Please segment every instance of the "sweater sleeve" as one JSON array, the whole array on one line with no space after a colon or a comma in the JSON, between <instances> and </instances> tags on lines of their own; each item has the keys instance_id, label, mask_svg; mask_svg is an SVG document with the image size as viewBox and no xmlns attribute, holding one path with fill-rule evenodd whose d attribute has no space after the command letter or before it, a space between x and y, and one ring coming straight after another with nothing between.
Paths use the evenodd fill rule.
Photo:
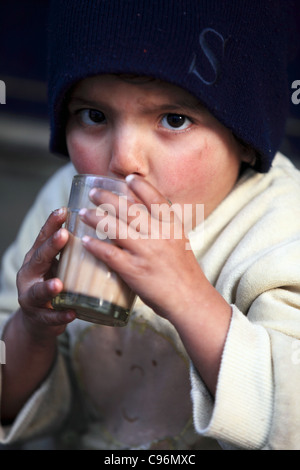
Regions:
<instances>
[{"instance_id":1,"label":"sweater sleeve","mask_svg":"<svg viewBox=\"0 0 300 470\"><path fill-rule=\"evenodd\" d=\"M224 442L226 448L259 449L265 444L271 420L273 398L272 387L272 378L270 354L270 343L267 332L261 327L251 324L237 308L233 305L232 320L223 355L217 386L217 391L214 402L209 396L205 397L206 401L210 401L209 414L203 402L203 386L197 373L192 367L192 394L194 405L194 415L196 428L199 433ZM206 409L205 415L200 411Z\"/></svg>"},{"instance_id":2,"label":"sweater sleeve","mask_svg":"<svg viewBox=\"0 0 300 470\"><path fill-rule=\"evenodd\" d=\"M68 165L58 172L41 191L36 201L24 220L17 238L8 249L2 258L0 285L0 338L2 338L4 328L11 315L18 307L16 281L16 275L22 264L25 255L32 245L38 233L51 211L67 203L67 193L70 180L73 174L73 168ZM0 426L0 444L9 444L29 439L35 436L50 432L56 424L66 416L71 400L69 381L67 370L63 356L59 352L56 361L46 379L25 404L14 421L10 426ZM9 360L9 357L5 357L5 344L2 340L2 352L0 372L0 400L1 398L1 370Z\"/></svg>"},{"instance_id":3,"label":"sweater sleeve","mask_svg":"<svg viewBox=\"0 0 300 470\"><path fill-rule=\"evenodd\" d=\"M237 294L246 306L252 297L251 305L246 316L236 305L232 305L232 318L223 353L218 380L216 395L213 402L196 370L191 366L192 397L194 405L194 420L197 431L201 434L218 439L225 449L235 449L300 450L300 404L299 400L300 380L300 295L299 287L300 271L300 245L298 240L288 245L283 245L273 253L259 259L241 278L237 287ZM258 288L261 292L258 296Z\"/></svg>"}]
</instances>

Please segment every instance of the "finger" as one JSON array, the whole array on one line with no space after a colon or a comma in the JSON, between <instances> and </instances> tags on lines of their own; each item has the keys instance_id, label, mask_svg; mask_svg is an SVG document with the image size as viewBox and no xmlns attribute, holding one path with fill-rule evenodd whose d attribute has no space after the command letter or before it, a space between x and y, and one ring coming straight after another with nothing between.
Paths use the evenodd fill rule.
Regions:
<instances>
[{"instance_id":1,"label":"finger","mask_svg":"<svg viewBox=\"0 0 300 470\"><path fill-rule=\"evenodd\" d=\"M23 295L19 297L19 303L22 309L28 316L31 320L45 326L60 326L73 321L76 317L76 313L72 310L57 311L52 308L51 302L52 298L61 292L63 288L63 284L60 279L56 278L43 282L37 282Z\"/></svg>"},{"instance_id":2,"label":"finger","mask_svg":"<svg viewBox=\"0 0 300 470\"><path fill-rule=\"evenodd\" d=\"M40 313L40 321L46 326L63 326L71 322L76 318L76 314L75 311L71 310L65 310L57 311L53 309L43 309Z\"/></svg>"},{"instance_id":3,"label":"finger","mask_svg":"<svg viewBox=\"0 0 300 470\"><path fill-rule=\"evenodd\" d=\"M89 194L91 200L98 208L99 214L101 209L108 212L113 213L120 218L129 222L132 220L131 215L132 213L136 218L136 212L144 209L145 213L148 211L152 216L164 221L166 217L169 221L170 215L173 219L175 214L180 216L181 212L180 204L173 204L169 199L164 197L156 188L143 178L136 175L130 175L125 178L128 184L135 193L136 198L136 202L129 202L126 198L118 196L109 191L97 188L93 188Z\"/></svg>"},{"instance_id":4,"label":"finger","mask_svg":"<svg viewBox=\"0 0 300 470\"><path fill-rule=\"evenodd\" d=\"M61 292L63 288L63 284L61 280L57 278L53 278L43 282L44 281L34 283L29 289L19 296L19 302L23 310L32 310L32 308L50 306L50 300Z\"/></svg>"},{"instance_id":5,"label":"finger","mask_svg":"<svg viewBox=\"0 0 300 470\"><path fill-rule=\"evenodd\" d=\"M184 212L182 206L178 203L173 203L166 197L161 194L156 188L143 178L137 175L127 175L126 181L130 188L143 202L151 214L152 219L157 219L168 224L177 224L179 231L181 226L184 222L183 218Z\"/></svg>"},{"instance_id":6,"label":"finger","mask_svg":"<svg viewBox=\"0 0 300 470\"><path fill-rule=\"evenodd\" d=\"M127 251L120 248L114 244L108 243L104 241L101 241L89 236L84 236L82 239L83 246L97 258L100 259L109 266L112 270L117 271L122 275L122 271L121 267L125 268L127 265L129 257L130 256Z\"/></svg>"},{"instance_id":7,"label":"finger","mask_svg":"<svg viewBox=\"0 0 300 470\"><path fill-rule=\"evenodd\" d=\"M151 204L165 204L168 206L170 206L169 200L164 197L157 189L142 177L135 175L131 174L126 177L126 181L129 187L142 202L146 205L147 209L151 212Z\"/></svg>"},{"instance_id":8,"label":"finger","mask_svg":"<svg viewBox=\"0 0 300 470\"><path fill-rule=\"evenodd\" d=\"M93 188L89 195L91 200L97 207L96 211L96 215L105 215L105 213L109 213L122 220L128 223L135 217L137 212L141 212L141 215L144 214L144 217L148 217L148 213L146 206L137 200L133 202L125 197L117 195L109 191L104 190L96 188Z\"/></svg>"},{"instance_id":9,"label":"finger","mask_svg":"<svg viewBox=\"0 0 300 470\"><path fill-rule=\"evenodd\" d=\"M35 277L44 276L48 272L52 265L55 258L65 245L69 237L68 231L64 228L60 228L60 229L47 239L42 245L38 245L31 257L29 261L24 267L24 273L31 277Z\"/></svg>"},{"instance_id":10,"label":"finger","mask_svg":"<svg viewBox=\"0 0 300 470\"><path fill-rule=\"evenodd\" d=\"M28 262L35 251L39 247L52 235L60 228L65 221L67 216L67 208L63 207L56 210L51 213L48 218L44 225L41 229L32 247L26 255L24 260L24 264Z\"/></svg>"},{"instance_id":11,"label":"finger","mask_svg":"<svg viewBox=\"0 0 300 470\"><path fill-rule=\"evenodd\" d=\"M114 239L118 238L121 239L126 239L132 231L136 232L140 235L134 235L134 238L139 238L143 235L148 234L148 231L151 224L150 215L144 205L138 204L132 204L127 208L127 212L123 212L121 217L119 217L119 212L115 210L113 206L108 207L108 204L102 204L95 210L82 209L79 214L83 222L92 227L95 228L98 238L103 239L107 238Z\"/></svg>"},{"instance_id":12,"label":"finger","mask_svg":"<svg viewBox=\"0 0 300 470\"><path fill-rule=\"evenodd\" d=\"M37 308L26 314L27 321L36 328L38 328L39 333L39 337L41 336L43 331L43 327L59 327L65 327L67 323L72 322L76 317L75 311L71 310L66 310L58 311L51 308ZM64 328L61 330L56 332L56 334L61 334L64 330Z\"/></svg>"},{"instance_id":13,"label":"finger","mask_svg":"<svg viewBox=\"0 0 300 470\"><path fill-rule=\"evenodd\" d=\"M175 221L174 213L169 206L164 205L155 206L154 216L150 215L145 205L129 205L127 220L118 219L112 210L102 215L102 209L99 216L99 211L82 209L79 214L83 222L95 229L97 238L101 240L111 239L112 240L118 240L119 245L130 250L133 248L129 240L148 239L160 239L183 238L183 227L180 221ZM135 246L136 250L139 247Z\"/></svg>"},{"instance_id":14,"label":"finger","mask_svg":"<svg viewBox=\"0 0 300 470\"><path fill-rule=\"evenodd\" d=\"M151 218L167 223L169 225L173 223L178 215L182 215L180 206L176 204L171 207L168 201L151 185L141 178L140 180L142 188L139 190L147 189L143 192L149 200L147 205L140 203L131 203L107 191L93 189L90 194L91 199L97 207L96 211L88 213L86 209L81 210L79 215L87 216L84 221L95 228L101 217L110 214L121 219L141 234L145 234L149 232L149 228L153 225L154 234L154 238L158 238L156 233L159 229L155 221L151 222ZM182 219L179 216L179 221ZM100 217L98 220L96 216Z\"/></svg>"}]
</instances>

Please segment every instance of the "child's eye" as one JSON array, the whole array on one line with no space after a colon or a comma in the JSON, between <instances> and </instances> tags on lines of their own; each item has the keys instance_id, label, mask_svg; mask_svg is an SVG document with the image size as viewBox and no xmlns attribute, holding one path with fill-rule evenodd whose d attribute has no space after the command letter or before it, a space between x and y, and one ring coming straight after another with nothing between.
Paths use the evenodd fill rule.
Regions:
<instances>
[{"instance_id":1,"label":"child's eye","mask_svg":"<svg viewBox=\"0 0 300 470\"><path fill-rule=\"evenodd\" d=\"M98 124L102 124L106 122L106 119L104 113L98 110L94 109L82 109L77 112L80 116L81 120L84 124L93 126Z\"/></svg>"},{"instance_id":2,"label":"child's eye","mask_svg":"<svg viewBox=\"0 0 300 470\"><path fill-rule=\"evenodd\" d=\"M183 130L189 127L191 123L191 121L188 117L184 115L168 113L162 119L161 124L166 128L170 130Z\"/></svg>"}]
</instances>

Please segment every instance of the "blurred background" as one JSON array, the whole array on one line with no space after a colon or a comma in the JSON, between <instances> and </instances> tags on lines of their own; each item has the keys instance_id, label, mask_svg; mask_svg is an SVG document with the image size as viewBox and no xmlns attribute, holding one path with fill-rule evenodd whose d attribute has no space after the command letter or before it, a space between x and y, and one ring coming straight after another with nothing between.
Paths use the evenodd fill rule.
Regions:
<instances>
[{"instance_id":1,"label":"blurred background","mask_svg":"<svg viewBox=\"0 0 300 470\"><path fill-rule=\"evenodd\" d=\"M50 175L66 162L61 159L48 153L49 130L47 113L46 60L46 48L47 34L46 29L48 0L0 0L0 79L6 83L6 104L0 104L0 201L1 215L0 256L16 235L19 225L39 190ZM290 101L290 115L282 150L288 156L300 167L300 102L297 106ZM289 69L290 85L296 80L300 80L300 51ZM300 0L295 0L299 24L300 26ZM270 77L270 87L273 81L277 77Z\"/></svg>"},{"instance_id":2,"label":"blurred background","mask_svg":"<svg viewBox=\"0 0 300 470\"><path fill-rule=\"evenodd\" d=\"M47 108L47 87L46 83L47 63L46 53L47 45L47 22L48 0L0 0L0 80L4 80L6 87L6 104L0 104L0 207L2 216L1 220L0 243L0 258L5 249L13 240L26 213L33 201L38 191L53 172L66 162L62 159L49 153L48 149L49 131Z\"/></svg>"}]
</instances>

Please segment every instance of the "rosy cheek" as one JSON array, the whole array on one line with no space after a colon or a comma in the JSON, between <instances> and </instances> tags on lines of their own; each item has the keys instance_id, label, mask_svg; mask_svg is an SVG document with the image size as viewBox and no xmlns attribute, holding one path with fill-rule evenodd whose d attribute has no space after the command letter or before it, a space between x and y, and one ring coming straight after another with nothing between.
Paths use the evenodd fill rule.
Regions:
<instances>
[{"instance_id":1,"label":"rosy cheek","mask_svg":"<svg viewBox=\"0 0 300 470\"><path fill-rule=\"evenodd\" d=\"M81 138L74 132L69 132L67 135L67 144L69 152L70 158L78 173L97 173L96 162L97 161L94 154L90 149L90 144L86 140Z\"/></svg>"},{"instance_id":2,"label":"rosy cheek","mask_svg":"<svg viewBox=\"0 0 300 470\"><path fill-rule=\"evenodd\" d=\"M214 159L211 158L211 152L215 153L216 149L206 144L208 144L205 140L197 148L193 148L191 152L187 153L183 153L179 156L182 158L176 160L176 163L169 171L166 179L168 187L170 191L170 198L172 201L171 192L174 194L174 199L177 199L179 195L182 200L195 201L207 202L215 184L211 185L215 178L216 169L213 163Z\"/></svg>"}]
</instances>

